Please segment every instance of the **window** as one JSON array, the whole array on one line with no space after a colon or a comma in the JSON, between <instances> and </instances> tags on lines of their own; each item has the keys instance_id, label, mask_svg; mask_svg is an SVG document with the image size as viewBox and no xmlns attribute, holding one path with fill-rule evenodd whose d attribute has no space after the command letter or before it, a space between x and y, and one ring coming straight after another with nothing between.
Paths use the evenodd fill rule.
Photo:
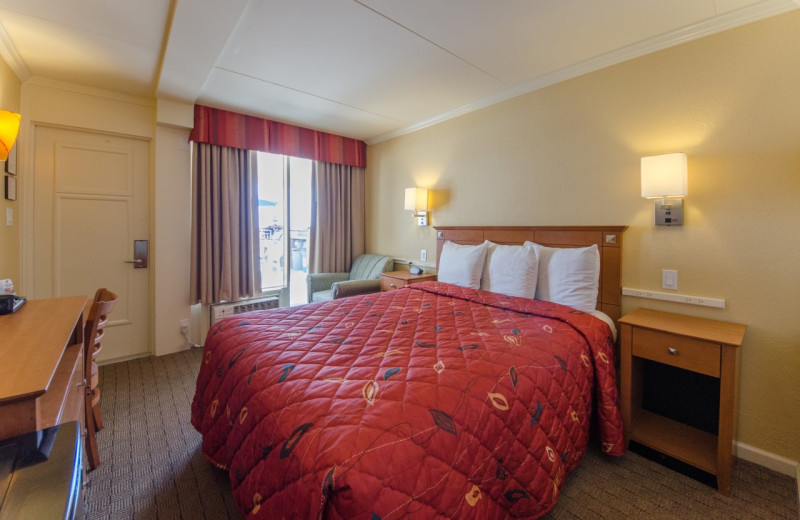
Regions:
<instances>
[{"instance_id":1,"label":"window","mask_svg":"<svg viewBox=\"0 0 800 520\"><path fill-rule=\"evenodd\" d=\"M290 305L306 303L306 278L308 267L308 243L311 219L311 181L312 161L307 159L257 152L258 194L259 260L262 292L281 289L283 302L287 298Z\"/></svg>"}]
</instances>

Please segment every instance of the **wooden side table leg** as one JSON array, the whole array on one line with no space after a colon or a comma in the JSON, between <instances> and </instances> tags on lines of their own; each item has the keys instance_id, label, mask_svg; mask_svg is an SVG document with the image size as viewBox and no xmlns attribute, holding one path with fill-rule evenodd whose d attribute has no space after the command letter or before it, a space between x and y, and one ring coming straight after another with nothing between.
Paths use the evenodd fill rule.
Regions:
<instances>
[{"instance_id":1,"label":"wooden side table leg","mask_svg":"<svg viewBox=\"0 0 800 520\"><path fill-rule=\"evenodd\" d=\"M735 414L734 404L735 398L735 376L736 350L732 347L723 345L721 354L720 387L720 399L717 453L717 480L719 492L730 496L733 456L733 434Z\"/></svg>"},{"instance_id":2,"label":"wooden side table leg","mask_svg":"<svg viewBox=\"0 0 800 520\"><path fill-rule=\"evenodd\" d=\"M621 337L620 376L620 389L621 407L624 429L626 448L629 443L632 431L632 405L631 401L632 397L632 326L623 324L621 327L620 339Z\"/></svg>"}]
</instances>

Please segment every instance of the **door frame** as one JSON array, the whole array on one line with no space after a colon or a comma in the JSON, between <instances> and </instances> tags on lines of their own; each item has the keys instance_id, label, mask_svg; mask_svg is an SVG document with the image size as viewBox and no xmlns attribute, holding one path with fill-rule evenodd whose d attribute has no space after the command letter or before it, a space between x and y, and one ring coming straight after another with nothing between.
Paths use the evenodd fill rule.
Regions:
<instances>
[{"instance_id":1,"label":"door frame","mask_svg":"<svg viewBox=\"0 0 800 520\"><path fill-rule=\"evenodd\" d=\"M23 114L23 125L20 132L24 134L23 145L18 152L18 159L23 175L18 175L20 184L18 188L20 195L18 222L20 229L20 287L16 292L22 295L33 287L34 267L34 194L32 188L35 184L35 167L34 160L38 128L46 128L110 136L140 141L146 143L148 148L148 191L146 195L148 203L147 215L148 219L149 251L150 264L147 275L148 291L146 317L146 327L147 347L144 353L112 360L109 362L117 362L152 355L154 351L154 327L155 271L152 260L155 252L155 229L153 199L154 187L154 137L69 125L36 121L26 121ZM91 298L95 295L91 294L87 298Z\"/></svg>"}]
</instances>

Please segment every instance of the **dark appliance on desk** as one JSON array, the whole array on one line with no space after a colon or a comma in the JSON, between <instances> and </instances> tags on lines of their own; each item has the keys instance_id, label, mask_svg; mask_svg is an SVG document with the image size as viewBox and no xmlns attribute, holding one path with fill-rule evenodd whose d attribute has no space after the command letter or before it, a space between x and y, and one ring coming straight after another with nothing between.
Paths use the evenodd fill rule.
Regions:
<instances>
[{"instance_id":1,"label":"dark appliance on desk","mask_svg":"<svg viewBox=\"0 0 800 520\"><path fill-rule=\"evenodd\" d=\"M74 520L83 516L82 481L82 443L79 423L72 422L0 441L0 520Z\"/></svg>"},{"instance_id":2,"label":"dark appliance on desk","mask_svg":"<svg viewBox=\"0 0 800 520\"><path fill-rule=\"evenodd\" d=\"M28 299L14 295L0 295L0 315L3 315L12 313L19 309Z\"/></svg>"}]
</instances>

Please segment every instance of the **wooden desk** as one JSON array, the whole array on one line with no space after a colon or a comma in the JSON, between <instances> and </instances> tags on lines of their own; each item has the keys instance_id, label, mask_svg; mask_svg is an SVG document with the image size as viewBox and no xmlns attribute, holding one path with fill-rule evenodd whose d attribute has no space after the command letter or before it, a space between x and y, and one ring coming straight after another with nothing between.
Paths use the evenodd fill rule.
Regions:
<instances>
[{"instance_id":1,"label":"wooden desk","mask_svg":"<svg viewBox=\"0 0 800 520\"><path fill-rule=\"evenodd\" d=\"M0 316L0 425L0 440L71 421L78 421L83 424L84 389L83 346L84 307L88 299L87 295L27 301L16 313Z\"/></svg>"}]
</instances>

